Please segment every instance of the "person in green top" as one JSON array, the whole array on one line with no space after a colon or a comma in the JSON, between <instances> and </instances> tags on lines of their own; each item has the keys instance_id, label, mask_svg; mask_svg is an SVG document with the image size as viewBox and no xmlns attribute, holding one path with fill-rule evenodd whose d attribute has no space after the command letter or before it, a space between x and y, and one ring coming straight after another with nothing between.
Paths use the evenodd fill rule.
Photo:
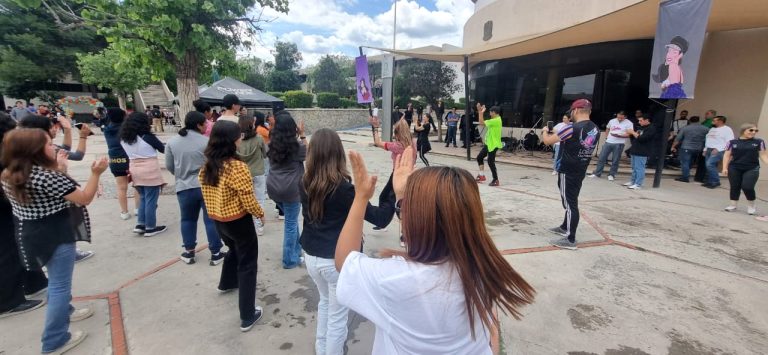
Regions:
<instances>
[{"instance_id":1,"label":"person in green top","mask_svg":"<svg viewBox=\"0 0 768 355\"><path fill-rule=\"evenodd\" d=\"M265 206L266 194L266 181L265 168L266 146L261 136L256 133L255 121L254 117L247 115L241 115L238 122L240 126L242 134L241 142L237 148L237 156L247 164L252 177L255 197L261 206ZM263 235L264 229L260 219L254 217L254 223L258 236ZM254 113L262 120L264 119L264 114L258 111Z\"/></svg>"},{"instance_id":2,"label":"person in green top","mask_svg":"<svg viewBox=\"0 0 768 355\"><path fill-rule=\"evenodd\" d=\"M708 128L712 128L713 126L713 118L717 115L717 111L712 109L711 109L705 112L705 118L703 122L702 121L702 125Z\"/></svg>"},{"instance_id":3,"label":"person in green top","mask_svg":"<svg viewBox=\"0 0 768 355\"><path fill-rule=\"evenodd\" d=\"M478 103L477 106L479 125L484 125L486 129L485 144L477 157L479 169L479 173L476 179L477 183L486 181L484 173L484 160L487 155L488 162L493 178L489 186L499 186L499 182L495 162L496 152L502 148L501 134L502 128L502 120L499 114L500 109L497 105L490 108L490 119L484 119L484 114L486 109L485 105Z\"/></svg>"}]
</instances>

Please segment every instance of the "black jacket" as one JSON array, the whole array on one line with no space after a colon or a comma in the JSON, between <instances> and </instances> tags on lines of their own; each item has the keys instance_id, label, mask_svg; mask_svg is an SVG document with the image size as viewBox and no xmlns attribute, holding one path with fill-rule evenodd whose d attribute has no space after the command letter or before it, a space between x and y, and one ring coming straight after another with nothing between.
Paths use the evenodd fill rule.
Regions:
<instances>
[{"instance_id":1,"label":"black jacket","mask_svg":"<svg viewBox=\"0 0 768 355\"><path fill-rule=\"evenodd\" d=\"M648 157L653 155L655 147L656 137L658 134L658 128L652 124L644 127L640 125L637 125L636 132L641 134L636 138L630 137L632 144L630 151L630 155L643 156Z\"/></svg>"}]
</instances>

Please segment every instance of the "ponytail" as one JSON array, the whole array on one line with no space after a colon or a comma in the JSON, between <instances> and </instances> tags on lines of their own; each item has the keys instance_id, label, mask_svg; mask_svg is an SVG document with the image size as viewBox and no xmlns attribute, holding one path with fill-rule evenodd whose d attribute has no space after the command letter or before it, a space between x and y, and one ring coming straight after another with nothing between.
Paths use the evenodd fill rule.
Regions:
<instances>
[{"instance_id":1,"label":"ponytail","mask_svg":"<svg viewBox=\"0 0 768 355\"><path fill-rule=\"evenodd\" d=\"M183 137L187 136L190 130L196 131L200 134L199 126L205 124L206 120L205 115L198 111L189 111L185 117L184 126L183 128L179 130L178 134Z\"/></svg>"}]
</instances>

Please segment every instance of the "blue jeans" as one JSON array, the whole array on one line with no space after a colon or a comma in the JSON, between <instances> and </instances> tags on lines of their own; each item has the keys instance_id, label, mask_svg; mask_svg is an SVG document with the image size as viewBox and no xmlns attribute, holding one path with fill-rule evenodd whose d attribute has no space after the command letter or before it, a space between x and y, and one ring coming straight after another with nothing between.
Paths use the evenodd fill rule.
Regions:
<instances>
[{"instance_id":1,"label":"blue jeans","mask_svg":"<svg viewBox=\"0 0 768 355\"><path fill-rule=\"evenodd\" d=\"M699 150L683 149L679 151L679 156L681 167L682 178L688 180L690 177L690 168L692 160L698 156L696 155L702 152Z\"/></svg>"},{"instance_id":2,"label":"blue jeans","mask_svg":"<svg viewBox=\"0 0 768 355\"><path fill-rule=\"evenodd\" d=\"M76 250L75 243L68 243L66 244L61 244L57 247L46 265L49 279L48 286L46 316L44 330L42 336L42 352L51 352L62 346L72 337L69 331L70 315L74 310L70 303L72 298L71 292L72 284L72 279Z\"/></svg>"},{"instance_id":3,"label":"blue jeans","mask_svg":"<svg viewBox=\"0 0 768 355\"><path fill-rule=\"evenodd\" d=\"M145 226L147 230L152 229L156 227L156 214L159 195L161 190L161 186L135 186L140 195L139 211L138 216L138 224Z\"/></svg>"},{"instance_id":4,"label":"blue jeans","mask_svg":"<svg viewBox=\"0 0 768 355\"><path fill-rule=\"evenodd\" d=\"M445 143L448 145L451 143L455 146L457 145L456 141L456 137L457 127L455 126L448 126L447 131Z\"/></svg>"},{"instance_id":5,"label":"blue jeans","mask_svg":"<svg viewBox=\"0 0 768 355\"><path fill-rule=\"evenodd\" d=\"M706 163L705 163L707 170L707 183L711 185L720 185L720 179L717 164L723 159L724 153L723 151L719 151L716 155L712 153L713 149L709 147L706 151L705 159Z\"/></svg>"},{"instance_id":6,"label":"blue jeans","mask_svg":"<svg viewBox=\"0 0 768 355\"><path fill-rule=\"evenodd\" d=\"M616 143L605 143L600 153L597 165L593 173L595 175L599 177L602 173L605 165L608 158L609 154L612 154L612 161L610 170L609 175L615 177L617 173L620 159L625 145Z\"/></svg>"},{"instance_id":7,"label":"blue jeans","mask_svg":"<svg viewBox=\"0 0 768 355\"><path fill-rule=\"evenodd\" d=\"M262 210L266 210L266 175L252 176L254 192L255 197L260 206ZM254 217L254 224L257 229L263 227L260 219Z\"/></svg>"},{"instance_id":8,"label":"blue jeans","mask_svg":"<svg viewBox=\"0 0 768 355\"><path fill-rule=\"evenodd\" d=\"M301 202L282 202L282 207L285 215L284 226L283 257L282 259L283 267L287 269L294 268L298 266L300 262L301 248L299 242L299 232L298 219L301 212Z\"/></svg>"},{"instance_id":9,"label":"blue jeans","mask_svg":"<svg viewBox=\"0 0 768 355\"><path fill-rule=\"evenodd\" d=\"M222 247L222 243L217 231L214 223L209 217L204 202L201 188L194 188L177 192L177 198L179 203L181 222L181 231L183 243L183 247L187 250L195 250L197 243L197 232L198 218L202 209L203 213L203 220L211 254L218 254Z\"/></svg>"},{"instance_id":10,"label":"blue jeans","mask_svg":"<svg viewBox=\"0 0 768 355\"><path fill-rule=\"evenodd\" d=\"M644 181L645 175L645 170L648 157L643 156L631 155L631 165L632 171L631 182L638 186L642 186Z\"/></svg>"},{"instance_id":11,"label":"blue jeans","mask_svg":"<svg viewBox=\"0 0 768 355\"><path fill-rule=\"evenodd\" d=\"M337 302L336 293L336 288L339 275L335 267L334 259L325 259L305 254L307 271L316 285L320 295L318 306L315 352L319 355L326 355L343 354L348 331L347 325L348 315L348 309Z\"/></svg>"},{"instance_id":12,"label":"blue jeans","mask_svg":"<svg viewBox=\"0 0 768 355\"><path fill-rule=\"evenodd\" d=\"M553 171L558 171L560 165L561 159L560 155L559 157L560 144L557 144L553 146L554 150L553 167Z\"/></svg>"}]
</instances>

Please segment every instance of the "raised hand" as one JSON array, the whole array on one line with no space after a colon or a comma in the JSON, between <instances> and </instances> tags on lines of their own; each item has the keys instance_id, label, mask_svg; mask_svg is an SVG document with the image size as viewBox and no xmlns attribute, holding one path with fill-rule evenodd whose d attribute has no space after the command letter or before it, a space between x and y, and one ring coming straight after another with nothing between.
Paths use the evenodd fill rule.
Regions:
<instances>
[{"instance_id":1,"label":"raised hand","mask_svg":"<svg viewBox=\"0 0 768 355\"><path fill-rule=\"evenodd\" d=\"M402 198L408 178L414 170L414 148L411 146L405 149L403 153L396 158L395 167L393 174L393 189L398 199Z\"/></svg>"},{"instance_id":2,"label":"raised hand","mask_svg":"<svg viewBox=\"0 0 768 355\"><path fill-rule=\"evenodd\" d=\"M99 159L95 160L92 164L91 169L92 173L97 174L95 175L100 175L106 170L108 166L108 162L106 157L102 157Z\"/></svg>"},{"instance_id":3,"label":"raised hand","mask_svg":"<svg viewBox=\"0 0 768 355\"><path fill-rule=\"evenodd\" d=\"M305 121L301 120L298 125L297 129L298 133L300 136L304 136L305 128L304 122Z\"/></svg>"},{"instance_id":4,"label":"raised hand","mask_svg":"<svg viewBox=\"0 0 768 355\"><path fill-rule=\"evenodd\" d=\"M355 198L360 198L367 201L373 196L375 189L377 178L376 176L369 176L365 163L361 155L355 151L350 151L349 154L353 175L353 180L355 188Z\"/></svg>"},{"instance_id":5,"label":"raised hand","mask_svg":"<svg viewBox=\"0 0 768 355\"><path fill-rule=\"evenodd\" d=\"M381 124L380 119L376 116L371 116L369 119L369 123L375 128L379 128Z\"/></svg>"}]
</instances>

